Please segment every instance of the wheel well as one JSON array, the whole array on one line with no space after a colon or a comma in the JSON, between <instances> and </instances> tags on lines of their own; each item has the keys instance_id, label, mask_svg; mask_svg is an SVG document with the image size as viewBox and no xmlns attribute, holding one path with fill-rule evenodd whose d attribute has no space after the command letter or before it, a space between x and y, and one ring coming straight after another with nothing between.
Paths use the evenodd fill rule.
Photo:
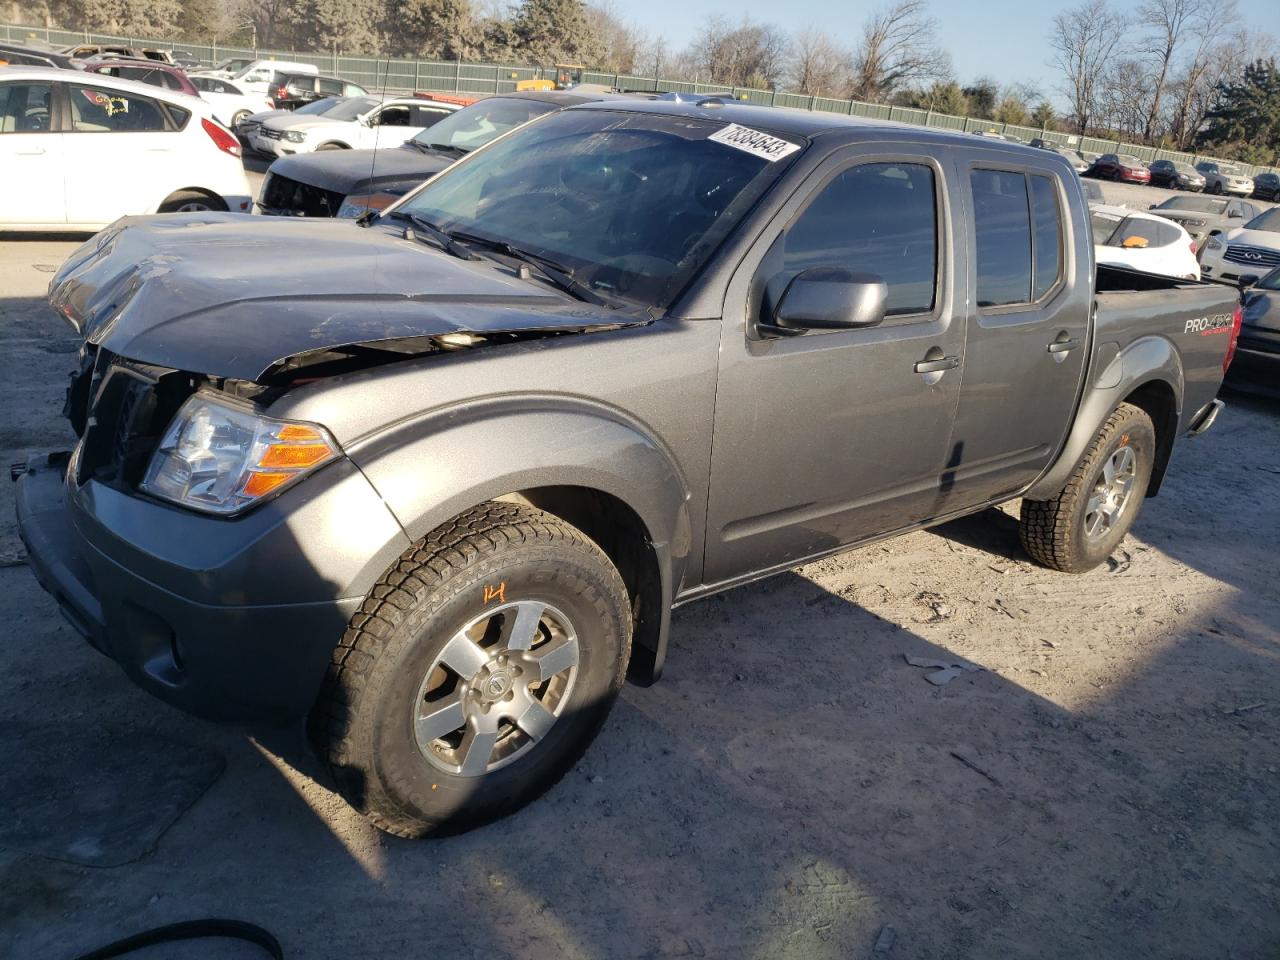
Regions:
<instances>
[{"instance_id":1,"label":"wheel well","mask_svg":"<svg viewBox=\"0 0 1280 960\"><path fill-rule=\"evenodd\" d=\"M1126 397L1124 401L1140 408L1150 417L1154 427L1156 438L1155 460L1149 486L1146 494L1149 498L1157 495L1170 459L1177 432L1178 414L1176 397L1171 386L1163 381L1150 381L1137 388Z\"/></svg>"},{"instance_id":2,"label":"wheel well","mask_svg":"<svg viewBox=\"0 0 1280 960\"><path fill-rule=\"evenodd\" d=\"M608 556L620 573L630 596L634 626L632 650L627 676L634 682L647 685L656 679L658 654L664 619L662 580L658 558L645 522L625 502L607 493L580 486L549 486L518 491L494 499L524 503L552 514L571 524L593 540Z\"/></svg>"},{"instance_id":3,"label":"wheel well","mask_svg":"<svg viewBox=\"0 0 1280 960\"><path fill-rule=\"evenodd\" d=\"M197 195L205 198L222 210L226 212L226 204L220 196L208 190L197 187L188 187L174 191L161 202L160 207L188 195Z\"/></svg>"}]
</instances>

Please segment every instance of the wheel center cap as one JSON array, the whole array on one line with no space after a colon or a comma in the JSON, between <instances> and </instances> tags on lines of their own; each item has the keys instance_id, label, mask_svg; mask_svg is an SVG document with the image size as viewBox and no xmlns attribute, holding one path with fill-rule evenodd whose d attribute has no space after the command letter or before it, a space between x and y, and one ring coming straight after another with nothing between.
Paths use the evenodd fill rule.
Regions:
<instances>
[{"instance_id":1,"label":"wheel center cap","mask_svg":"<svg viewBox=\"0 0 1280 960\"><path fill-rule=\"evenodd\" d=\"M504 697L514 687L514 677L512 671L505 667L491 667L484 672L477 685L481 697L487 701L495 701Z\"/></svg>"}]
</instances>

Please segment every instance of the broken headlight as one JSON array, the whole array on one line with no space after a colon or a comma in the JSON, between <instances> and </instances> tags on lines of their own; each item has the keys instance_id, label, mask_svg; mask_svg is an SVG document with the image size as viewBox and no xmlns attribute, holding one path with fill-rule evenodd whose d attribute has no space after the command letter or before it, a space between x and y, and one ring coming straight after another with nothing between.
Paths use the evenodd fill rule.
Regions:
<instances>
[{"instance_id":1,"label":"broken headlight","mask_svg":"<svg viewBox=\"0 0 1280 960\"><path fill-rule=\"evenodd\" d=\"M248 408L232 405L200 392L187 400L173 419L152 458L139 489L149 494L196 510L225 516L237 514L294 483L313 470L341 455L339 448L322 426L277 420L258 415Z\"/></svg>"}]
</instances>

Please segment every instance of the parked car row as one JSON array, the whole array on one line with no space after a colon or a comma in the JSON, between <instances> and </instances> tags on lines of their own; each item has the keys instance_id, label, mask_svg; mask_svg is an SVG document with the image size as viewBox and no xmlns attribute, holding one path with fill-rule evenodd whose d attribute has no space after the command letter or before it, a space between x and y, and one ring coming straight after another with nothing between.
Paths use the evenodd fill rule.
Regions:
<instances>
[{"instance_id":1,"label":"parked car row","mask_svg":"<svg viewBox=\"0 0 1280 960\"><path fill-rule=\"evenodd\" d=\"M0 43L0 65L42 66L81 70L135 81L203 98L214 105L216 119L225 126L233 128L253 114L273 109L294 110L308 103L331 96L364 96L364 87L338 77L322 76L313 64L265 59L227 58L208 71L199 70L199 62L192 57L158 49L85 44L59 48Z\"/></svg>"},{"instance_id":2,"label":"parked car row","mask_svg":"<svg viewBox=\"0 0 1280 960\"><path fill-rule=\"evenodd\" d=\"M1147 164L1135 156L1111 153L1098 156L1082 174L1083 176L1197 192L1258 198L1274 201L1280 199L1280 174L1265 172L1253 177L1246 175L1240 167L1223 162L1204 160L1193 166L1187 162L1164 159Z\"/></svg>"}]
</instances>

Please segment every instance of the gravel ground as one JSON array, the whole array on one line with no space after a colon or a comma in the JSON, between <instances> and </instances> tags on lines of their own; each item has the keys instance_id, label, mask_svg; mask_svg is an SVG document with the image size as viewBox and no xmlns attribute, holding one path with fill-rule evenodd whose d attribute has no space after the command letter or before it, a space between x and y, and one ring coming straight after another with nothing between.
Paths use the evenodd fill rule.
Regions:
<instances>
[{"instance_id":1,"label":"gravel ground","mask_svg":"<svg viewBox=\"0 0 1280 960\"><path fill-rule=\"evenodd\" d=\"M278 934L289 958L417 957L610 958L868 958L885 925L897 932L889 958L1274 958L1280 950L1280 569L1280 405L1235 399L1207 436L1181 444L1162 495L1145 506L1134 534L1106 567L1076 578L1033 567L1019 552L1010 506L820 563L676 611L666 679L651 689L628 688L596 746L558 788L517 816L465 836L414 843L378 835L333 794L294 730L256 734L198 722L151 700L76 637L26 569L14 526L11 485L0 492L0 611L11 668L0 672L0 725L17 744L10 765L43 769L50 821L75 835L95 805L82 801L118 773L115 762L87 744L163 737L202 755L221 755L226 769L156 843L119 867L90 867L30 851L42 838L0 833L0 951L5 958L62 958L151 925L213 914L260 922ZM39 297L71 243L36 238L0 243L0 446L11 461L29 450L70 445L58 408L74 342ZM981 666L938 688L903 655ZM164 952L165 957L251 957L253 952L226 943ZM1144 206L1162 191L1106 185L1105 190ZM133 815L156 803L137 789L122 798Z\"/></svg>"}]
</instances>

